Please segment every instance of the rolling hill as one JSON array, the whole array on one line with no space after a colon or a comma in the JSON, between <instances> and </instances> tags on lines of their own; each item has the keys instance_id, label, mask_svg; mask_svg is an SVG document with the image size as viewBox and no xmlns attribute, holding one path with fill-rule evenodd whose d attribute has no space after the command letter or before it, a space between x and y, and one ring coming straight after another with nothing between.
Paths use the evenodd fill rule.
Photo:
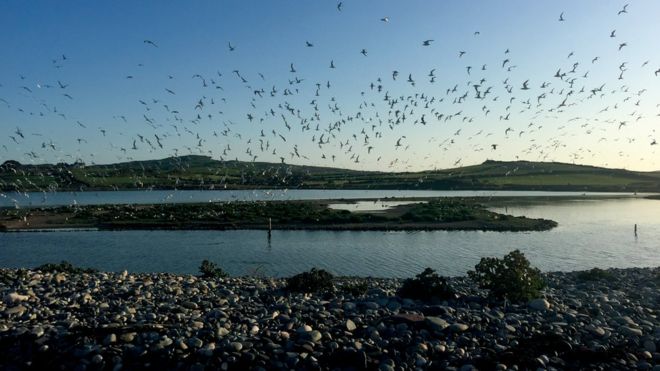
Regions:
<instances>
[{"instance_id":1,"label":"rolling hill","mask_svg":"<svg viewBox=\"0 0 660 371\"><path fill-rule=\"evenodd\" d=\"M660 192L660 172L641 172L562 163L517 161L507 162L490 160L481 164L451 169L415 172L394 172L360 171L346 169L259 162L219 161L207 156L196 156L192 155L155 160L127 162L105 165L59 164L26 165L13 161L7 161L0 166L0 189L7 191L105 190L130 189L240 189L263 188L352 189L496 190L533 190L635 192Z\"/></svg>"}]
</instances>

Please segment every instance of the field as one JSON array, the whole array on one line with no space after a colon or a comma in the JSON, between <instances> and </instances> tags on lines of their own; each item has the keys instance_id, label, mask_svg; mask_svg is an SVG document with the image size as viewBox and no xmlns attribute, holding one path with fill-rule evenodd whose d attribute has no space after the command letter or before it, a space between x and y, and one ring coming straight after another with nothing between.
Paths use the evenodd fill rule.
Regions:
<instances>
[{"instance_id":1,"label":"field","mask_svg":"<svg viewBox=\"0 0 660 371\"><path fill-rule=\"evenodd\" d=\"M479 165L443 170L415 172L378 172L257 162L218 161L206 156L185 156L160 160L140 161L106 165L62 164L24 165L9 161L0 166L0 189L4 191L40 191L146 189L238 189L271 188L332 189L409 189L432 190L538 190L561 191L660 192L660 172L640 172L561 163L531 162L522 161L510 162L487 161Z\"/></svg>"}]
</instances>

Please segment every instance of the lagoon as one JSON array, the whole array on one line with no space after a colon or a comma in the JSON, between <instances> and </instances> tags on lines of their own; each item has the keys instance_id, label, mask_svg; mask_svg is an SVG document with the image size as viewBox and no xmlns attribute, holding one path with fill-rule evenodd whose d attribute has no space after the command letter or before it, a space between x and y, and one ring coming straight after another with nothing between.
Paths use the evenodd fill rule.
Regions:
<instances>
[{"instance_id":1,"label":"lagoon","mask_svg":"<svg viewBox=\"0 0 660 371\"><path fill-rule=\"evenodd\" d=\"M287 276L315 267L325 268L336 274L385 277L410 277L428 266L447 276L463 275L485 256L501 256L514 249L522 250L533 264L544 271L569 271L601 267L660 267L660 201L638 198L561 200L493 208L493 211L556 220L560 226L549 231L536 232L418 231L414 232L348 231L274 231L269 242L266 231L241 230L237 231L87 231L0 233L0 267L32 267L48 262L69 261L76 265L111 271L148 272L169 272L195 275L202 259L211 259L233 275L257 273L276 276ZM633 233L634 223L639 227L637 237Z\"/></svg>"}]
</instances>

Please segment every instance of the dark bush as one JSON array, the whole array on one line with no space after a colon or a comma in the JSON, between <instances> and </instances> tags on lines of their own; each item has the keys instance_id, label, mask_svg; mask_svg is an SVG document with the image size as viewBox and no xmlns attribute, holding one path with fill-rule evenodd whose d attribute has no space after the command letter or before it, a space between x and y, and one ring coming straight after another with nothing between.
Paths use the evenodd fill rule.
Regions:
<instances>
[{"instance_id":1,"label":"dark bush","mask_svg":"<svg viewBox=\"0 0 660 371\"><path fill-rule=\"evenodd\" d=\"M312 268L310 271L301 273L293 276L287 279L287 290L294 292L314 293L319 292L329 292L334 291L333 276L332 274L322 269Z\"/></svg>"},{"instance_id":2,"label":"dark bush","mask_svg":"<svg viewBox=\"0 0 660 371\"><path fill-rule=\"evenodd\" d=\"M342 285L340 290L342 293L349 294L355 297L362 296L366 294L368 290L368 285L366 281L361 281L357 282L353 282Z\"/></svg>"},{"instance_id":3,"label":"dark bush","mask_svg":"<svg viewBox=\"0 0 660 371\"><path fill-rule=\"evenodd\" d=\"M607 280L613 278L613 274L603 269L597 268L593 268L590 270L582 271L577 274L577 278L582 281L592 281Z\"/></svg>"},{"instance_id":4,"label":"dark bush","mask_svg":"<svg viewBox=\"0 0 660 371\"><path fill-rule=\"evenodd\" d=\"M468 271L468 276L474 281L478 283L480 287L489 290L489 296L496 299L506 299L516 302L523 302L539 296L539 292L545 285L540 272L537 268L533 268L522 252L515 250L505 256L501 259L489 257L481 258L480 262L475 266L475 271Z\"/></svg>"},{"instance_id":5,"label":"dark bush","mask_svg":"<svg viewBox=\"0 0 660 371\"><path fill-rule=\"evenodd\" d=\"M213 278L223 278L229 275L214 263L207 260L203 260L199 268L202 278L210 279Z\"/></svg>"},{"instance_id":6,"label":"dark bush","mask_svg":"<svg viewBox=\"0 0 660 371\"><path fill-rule=\"evenodd\" d=\"M64 261L59 262L61 263L47 263L39 266L34 269L43 272L47 272L54 273L54 272L75 274L88 273L94 273L98 271L96 269L88 268L82 268L73 266L70 262Z\"/></svg>"},{"instance_id":7,"label":"dark bush","mask_svg":"<svg viewBox=\"0 0 660 371\"><path fill-rule=\"evenodd\" d=\"M448 299L454 297L454 292L444 277L440 276L431 268L426 268L423 272L419 274L414 278L406 279L403 284L398 293L400 297L422 300L429 301L435 298L442 300Z\"/></svg>"}]
</instances>

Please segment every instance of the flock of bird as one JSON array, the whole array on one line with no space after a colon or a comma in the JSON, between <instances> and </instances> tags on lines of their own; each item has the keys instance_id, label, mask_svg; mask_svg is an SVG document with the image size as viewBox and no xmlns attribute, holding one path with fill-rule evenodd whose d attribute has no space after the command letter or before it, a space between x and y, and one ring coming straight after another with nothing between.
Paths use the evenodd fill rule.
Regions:
<instances>
[{"instance_id":1,"label":"flock of bird","mask_svg":"<svg viewBox=\"0 0 660 371\"><path fill-rule=\"evenodd\" d=\"M451 163L456 166L464 165L462 153L452 150L460 145L463 151L482 152L485 160L515 141L523 148L516 157L533 160L554 160L569 151L573 161L589 162L596 154L586 145L577 149L567 146L566 138L576 135L598 137L597 142L625 142L648 146L657 146L654 129L641 135L627 133L639 120L647 119L641 106L651 106L660 117L660 103L644 101L648 90L627 85L627 76L633 72L654 79L660 76L660 68L652 69L650 60L637 65L626 59L627 43L613 30L602 37L614 39L613 46L620 55L620 64L606 81L589 77L591 67L602 62L598 56L578 58L579 52L568 51L559 61L556 69L544 76L521 76L516 53L503 46L501 58L465 65L464 76L445 76L439 68L431 68L425 76L402 70L374 71L375 76L363 80L358 100L347 103L335 95L332 71L350 68L337 59L327 60L328 74L318 77L303 73L305 61L291 62L278 78L270 78L260 72L238 70L163 76L162 84L136 103L142 115L114 113L112 125L99 126L78 118L75 112L76 89L65 81L55 79L49 83L42 83L23 75L19 76L21 86L5 86L0 80L0 117L17 112L25 120L59 120L76 128L77 135L71 143L59 143L44 132L27 132L19 122L0 141L0 159L19 147L24 155L20 162L45 163L66 160L86 160L76 147L107 142L118 161L167 155L201 154L224 160L271 161L329 166L346 165L358 167L367 162L373 170L407 169L422 161L433 164L433 157L452 156ZM188 107L182 104L176 84L179 79L190 79L196 83L197 97ZM70 58L64 53L48 62L56 69L66 68ZM165 40L143 39L145 53L161 48ZM118 78L127 80L127 89L131 89L130 82L137 80L144 65L139 64L138 69ZM432 151L424 155L415 152L421 136ZM471 57L470 49L456 51L454 57L461 63ZM437 43L433 38L417 41L422 48L434 48ZM241 46L228 40L226 48L227 53L238 53ZM301 39L300 48L319 48L314 41ZM558 17L559 27L570 21L569 13L561 12ZM617 16L624 17L632 10L627 3L617 11ZM389 25L395 17L384 16L373 19ZM28 147L28 135L40 142L37 148ZM339 1L335 11L344 13L350 10ZM234 84L241 86L239 94L224 88ZM354 53L371 58L366 46ZM226 113L244 108L239 119ZM505 78L493 80L491 70ZM476 30L471 37L480 38L482 33ZM567 116L577 111L584 114ZM279 81L285 75L287 82Z\"/></svg>"}]
</instances>

